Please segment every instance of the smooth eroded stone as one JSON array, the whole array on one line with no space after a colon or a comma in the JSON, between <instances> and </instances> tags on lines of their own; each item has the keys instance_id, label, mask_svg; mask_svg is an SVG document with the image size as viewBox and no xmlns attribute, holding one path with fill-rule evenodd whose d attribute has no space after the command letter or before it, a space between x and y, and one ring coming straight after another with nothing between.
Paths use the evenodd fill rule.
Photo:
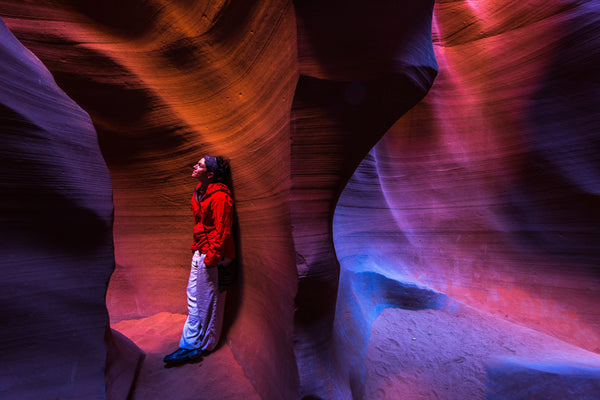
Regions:
<instances>
[{"instance_id":1,"label":"smooth eroded stone","mask_svg":"<svg viewBox=\"0 0 600 400\"><path fill-rule=\"evenodd\" d=\"M109 330L105 296L109 278L114 268L112 229L113 205L109 173L101 154L95 130L88 115L57 86L51 74L39 60L17 40L0 19L0 121L2 146L0 152L2 199L2 230L0 241L2 247L0 305L2 312L2 328L0 332L0 397L10 399L37 399L41 398L88 399L115 398L123 398L130 390L141 351L132 343L128 348L128 361L117 356L107 361L107 354L116 349ZM105 390L110 383L104 377L113 375L117 369L125 374L113 381L119 384Z\"/></svg>"}]
</instances>

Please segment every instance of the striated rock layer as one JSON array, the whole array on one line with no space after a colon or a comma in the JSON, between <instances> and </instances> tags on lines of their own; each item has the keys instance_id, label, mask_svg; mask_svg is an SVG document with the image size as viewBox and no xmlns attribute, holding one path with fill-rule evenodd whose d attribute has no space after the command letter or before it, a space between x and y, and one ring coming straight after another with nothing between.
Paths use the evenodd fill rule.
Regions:
<instances>
[{"instance_id":1,"label":"striated rock layer","mask_svg":"<svg viewBox=\"0 0 600 400\"><path fill-rule=\"evenodd\" d=\"M400 308L379 321L390 328L406 321L421 321L442 332L459 302L595 352L599 341L598 206L598 114L593 106L598 94L598 12L593 2L553 1L543 3L444 1L387 1L172 1L0 0L0 15L15 36L43 62L61 87L91 118L58 89L43 66L3 29L1 69L4 189L3 242L5 249L2 309L9 320L2 334L2 389L36 398L40 392L67 398L124 398L142 354L128 339L107 329L106 305L112 325L139 340L148 352L135 398L147 397L155 385L196 381L208 368L161 369L160 355L168 346L160 332L175 338L177 327L164 326L183 319L192 222L188 204L193 184L190 166L207 152L231 158L242 276L229 295L225 345L206 366L235 363L227 396L245 393L265 399L322 398L360 398L383 393L367 359L388 332L375 322L383 308ZM520 388L501 386L514 369L528 372L523 385L550 371L579 372L565 359L559 367L535 368L535 350L526 361L468 360L489 372L489 392L516 394ZM493 325L495 319L459 314L472 322ZM196 398L202 395L178 386L178 395ZM402 117L428 93L440 64L438 78L427 98ZM30 329L42 319L44 335ZM397 354L419 355L405 345ZM108 275L116 263L104 304ZM388 383L400 391L402 377ZM372 324L378 336L370 343Z\"/></svg>"},{"instance_id":2,"label":"striated rock layer","mask_svg":"<svg viewBox=\"0 0 600 400\"><path fill-rule=\"evenodd\" d=\"M591 351L600 351L600 314L595 306L600 299L600 200L600 157L596 154L600 146L600 113L593 111L600 88L597 71L600 64L598 12L591 4L551 3L537 14L531 15L531 6L513 7L492 3L481 9L441 2L437 7L435 21L438 26L434 42L442 72L428 97L395 125L374 150L381 188L396 225L404 237L397 247L400 268L410 268L409 275L457 299L499 316L549 333ZM458 17L462 20L486 18L495 22L475 31L443 29ZM514 26L507 22L521 19L521 25Z\"/></svg>"},{"instance_id":3,"label":"striated rock layer","mask_svg":"<svg viewBox=\"0 0 600 400\"><path fill-rule=\"evenodd\" d=\"M438 71L431 43L431 18L433 2L417 0L404 2L386 1L374 5L365 1L299 1L295 3L298 29L298 53L300 76L292 106L291 189L290 199L292 228L299 279L295 318L295 352L300 373L302 395L317 395L323 398L345 398L358 393L354 388L355 378L346 374L344 364L337 365L337 350L342 354L348 349L333 349L333 324L338 284L338 266L331 234L331 223L336 202L343 187L360 161L391 125L424 96Z\"/></svg>"},{"instance_id":4,"label":"striated rock layer","mask_svg":"<svg viewBox=\"0 0 600 400\"><path fill-rule=\"evenodd\" d=\"M358 345L342 358L361 379L365 378L364 362L372 324L384 307L407 308L402 302L390 301L385 291L360 288L358 274L375 273L380 281L395 280L408 287L430 288L495 317L548 334L589 351L600 353L600 315L597 305L600 300L600 205L597 194L600 187L600 114L594 110L600 90L598 75L600 64L598 12L591 3L551 2L540 8L516 2L441 2L436 5L434 16L434 47L441 71L427 97L393 125L357 170L338 202L334 224L334 243L341 266L340 286L335 321L335 346L347 349L353 340ZM579 385L577 368L564 359L554 366L544 348L534 347L525 359L504 361L490 366L489 360L480 361L487 370L492 398L560 398L560 392L547 376L558 376L565 390L580 386L582 397L594 396L600 374L597 355L586 353L596 366ZM432 352L445 353L444 322L440 321L438 331L431 329ZM439 379L419 383L422 398L433 398ZM368 393L390 392L390 383L380 379L379 386L370 386ZM506 380L518 371L528 375L510 387ZM375 297L372 304L352 301L361 296ZM401 366L398 374L412 375L412 366ZM421 319L416 311L407 321ZM532 345L530 340L518 350ZM460 398L470 398L466 391Z\"/></svg>"},{"instance_id":5,"label":"striated rock layer","mask_svg":"<svg viewBox=\"0 0 600 400\"><path fill-rule=\"evenodd\" d=\"M161 312L186 313L185 290L189 269L192 220L188 204L195 182L189 177L192 165L206 153L222 154L231 159L242 271L237 293L231 293L232 309L227 335L230 347L259 393L265 398L294 398L298 394L298 379L292 344L294 297L297 287L289 219L289 114L297 77L294 12L289 2L148 2L144 1L108 2L55 1L42 2L0 1L0 14L17 37L49 67L61 87L91 115L112 180L115 211L114 230L116 270L110 281L107 300L112 322L148 317Z\"/></svg>"},{"instance_id":6,"label":"striated rock layer","mask_svg":"<svg viewBox=\"0 0 600 400\"><path fill-rule=\"evenodd\" d=\"M0 153L2 198L1 271L0 307L2 314L2 328L0 332L0 397L10 399L69 398L105 398L107 385L114 398L125 398L130 390L135 369L143 353L128 340L112 334L109 328L105 297L108 280L114 268L111 186L108 170L100 152L95 131L89 116L57 86L51 74L37 58L18 41L0 20L0 104L1 148Z\"/></svg>"}]
</instances>

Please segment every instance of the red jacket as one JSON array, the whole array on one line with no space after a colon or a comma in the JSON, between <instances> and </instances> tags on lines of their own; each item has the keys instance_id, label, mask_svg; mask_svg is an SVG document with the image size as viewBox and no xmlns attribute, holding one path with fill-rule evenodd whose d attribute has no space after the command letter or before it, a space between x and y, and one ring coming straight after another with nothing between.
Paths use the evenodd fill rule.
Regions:
<instances>
[{"instance_id":1,"label":"red jacket","mask_svg":"<svg viewBox=\"0 0 600 400\"><path fill-rule=\"evenodd\" d=\"M232 234L233 212L233 204L230 190L227 186L221 183L209 183L206 192L202 198L198 199L201 184L198 184L192 197L191 204L195 222L193 235L194 239L191 248L193 251L200 250L200 253L206 254L204 262L207 267L214 267L224 257L235 259L235 248Z\"/></svg>"}]
</instances>

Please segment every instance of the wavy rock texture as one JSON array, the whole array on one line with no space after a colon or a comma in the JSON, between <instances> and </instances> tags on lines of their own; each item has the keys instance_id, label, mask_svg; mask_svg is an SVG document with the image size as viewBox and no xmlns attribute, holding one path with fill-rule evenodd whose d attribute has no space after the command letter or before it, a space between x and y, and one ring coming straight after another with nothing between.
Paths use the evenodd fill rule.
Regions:
<instances>
[{"instance_id":1,"label":"wavy rock texture","mask_svg":"<svg viewBox=\"0 0 600 400\"><path fill-rule=\"evenodd\" d=\"M105 394L105 374L114 398L124 398L130 390L136 365L141 361L142 353L134 344L110 331L105 299L106 287L114 266L111 187L109 173L100 151L95 131L89 116L57 86L51 74L37 58L18 41L0 20L0 104L2 192L2 232L0 242L2 247L0 305L2 312L2 328L0 332L0 397L10 399L69 398L103 398Z\"/></svg>"},{"instance_id":2,"label":"wavy rock texture","mask_svg":"<svg viewBox=\"0 0 600 400\"><path fill-rule=\"evenodd\" d=\"M331 222L338 197L346 182L367 152L398 118L420 100L430 87L437 72L437 66L431 44L431 18L433 2L414 1L402 2L386 1L373 5L364 1L302 1L296 3L300 76L292 105L291 190L291 220L299 279L295 319L296 357L300 374L302 394L331 398L349 398L354 381L331 362L335 357L332 340L339 270L331 235ZM363 13L366 8L370 10L368 16Z\"/></svg>"},{"instance_id":3,"label":"wavy rock texture","mask_svg":"<svg viewBox=\"0 0 600 400\"><path fill-rule=\"evenodd\" d=\"M434 15L434 46L441 71L427 97L394 125L361 164L339 200L334 223L334 243L342 269L340 281L352 280L356 274L370 272L411 285L430 288L491 315L550 335L589 351L586 357L595 362L595 369L587 375L591 381L598 380L598 360L600 332L600 313L596 310L600 295L599 167L600 115L594 108L600 89L597 70L600 65L598 11L594 3L550 2L539 8L515 2L438 2ZM549 349L537 348L525 362L515 360L516 370L527 371L528 378L511 387L500 377L509 376L511 367L488 366L492 398L521 398L561 396L544 371L553 370L572 387L577 387L572 368L562 362L537 369L530 366L546 356ZM387 302L384 292L372 307L362 303L350 310L347 302L338 302L335 322L336 342L343 351L353 339L348 330L368 341L371 324ZM444 390L436 378L414 384L412 397L433 398ZM360 346L340 358L347 364L353 360L360 366L367 346ZM441 331L438 336L430 350L446 354L450 345ZM465 337L465 343L494 341L493 337L467 336L457 329L454 334ZM414 366L397 367L401 376L411 376ZM370 383L370 395L391 393ZM594 396L596 383L586 385L584 396ZM353 286L337 298L357 297ZM529 387L534 375L540 385ZM532 342L514 347L520 352ZM355 373L364 379L359 367L354 368ZM361 316L350 320L347 315Z\"/></svg>"},{"instance_id":4,"label":"wavy rock texture","mask_svg":"<svg viewBox=\"0 0 600 400\"><path fill-rule=\"evenodd\" d=\"M49 68L62 88L91 115L112 180L115 211L114 232L116 269L111 279L107 300L112 322L149 317L160 312L186 313L185 288L189 271L192 220L188 203L195 182L189 177L192 165L206 153L224 154L232 161L243 273L238 293L232 293L235 315L228 318L236 322L228 329L229 344L253 385L266 398L296 398L298 379L292 344L294 297L297 287L289 219L289 144L290 108L297 79L294 13L288 2L149 2L140 0L123 2L62 1L36 2L0 2L0 13L9 27Z\"/></svg>"},{"instance_id":5,"label":"wavy rock texture","mask_svg":"<svg viewBox=\"0 0 600 400\"><path fill-rule=\"evenodd\" d=\"M71 251L104 265L116 264L106 299L112 324L141 341L149 353L139 382L188 382L198 379L199 366L160 372L160 355L164 347L156 332L174 332L159 325L181 320L189 265L191 165L206 153L221 153L231 158L243 276L229 295L226 347L213 355L211 366L237 361L260 398L357 398L382 393L368 361L371 327L384 307L397 307L404 312L446 313L455 300L593 351L598 341L598 213L598 115L593 106L598 94L598 18L594 3L561 0L541 3L449 1L436 4L431 39L433 2L299 1L153 1L0 0L0 16L21 42L46 64L61 88L91 116L113 185L115 259L111 260L109 208L99 212L101 224L84 212L60 213L87 230L97 222L99 237L78 243L84 235L54 236ZM51 379L59 396L77 398L83 389L119 398L109 375L102 377L105 315L88 339L95 355L79 352L93 371L88 378ZM33 228L30 224L22 241L12 240L9 265L29 265L17 257L42 248L50 252L41 258L60 259L62 250L32 244ZM99 308L110 269L94 269L94 289L84 286L91 279L86 275L72 281ZM489 365L490 391L514 394L517 389L501 386L514 362ZM133 368L127 341L120 342L113 370L129 375ZM40 94L32 75L10 79L35 97ZM6 348L28 325L20 316L6 336ZM104 185L94 202L110 205L110 183L102 169ZM74 124L68 115L36 114L40 119ZM59 181L58 188L66 200L86 198L62 189L72 187ZM428 91L438 70L434 50L441 74L426 99L401 119ZM27 135L19 146L12 159L22 159L29 147ZM25 291L4 297L13 311ZM18 184L6 183L19 204L24 197ZM23 169L29 188L37 183L35 171ZM19 98L7 97L2 104L13 110ZM18 384L21 374L7 374L7 384ZM134 392L135 399L153 392L143 386ZM79 170L80 164L70 160L63 171ZM97 154L87 168L104 165ZM49 169L48 175L60 179L62 169ZM517 365L529 371L535 357ZM44 353L44 359L62 360L60 354ZM33 361L28 357L19 364L24 372ZM253 393L243 381L238 393ZM92 184L74 180L77 190ZM25 275L15 275L12 284L25 281ZM377 340L393 333L378 330ZM60 277L46 277L46 282L61 282ZM66 149L53 157L66 160ZM399 321L411 318L391 313Z\"/></svg>"}]
</instances>

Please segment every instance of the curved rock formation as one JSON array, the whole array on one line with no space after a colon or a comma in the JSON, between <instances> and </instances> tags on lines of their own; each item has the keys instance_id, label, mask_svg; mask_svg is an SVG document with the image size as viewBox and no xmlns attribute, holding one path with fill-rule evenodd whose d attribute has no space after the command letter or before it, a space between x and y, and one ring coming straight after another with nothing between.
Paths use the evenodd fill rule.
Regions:
<instances>
[{"instance_id":1,"label":"curved rock formation","mask_svg":"<svg viewBox=\"0 0 600 400\"><path fill-rule=\"evenodd\" d=\"M142 352L128 340L110 333L105 298L108 280L114 268L111 186L108 170L100 152L95 131L89 116L57 86L51 74L33 54L19 43L0 20L0 103L2 194L2 232L0 241L2 248L0 306L2 310L2 329L0 335L0 397L9 399L62 398L103 398L105 394L105 374L112 398L125 398L130 391L136 366L141 361Z\"/></svg>"},{"instance_id":2,"label":"curved rock formation","mask_svg":"<svg viewBox=\"0 0 600 400\"><path fill-rule=\"evenodd\" d=\"M1 112L3 135L3 183L6 190L3 241L6 251L2 304L11 319L0 339L6 360L0 391L37 387L57 397L123 398L141 353L118 333L105 335L107 305L112 326L134 340L148 355L138 384L131 397L146 398L158 381L177 386L178 396L203 392L215 375L198 384L198 373L222 374L232 381L226 395L268 399L359 398L383 393L371 357L388 341L379 323L395 327L394 321L427 324L460 316L479 332L501 319L528 327L591 351L598 351L600 313L595 309L600 291L598 276L598 114L593 107L598 91L598 14L593 4L571 0L535 4L507 2L437 1L432 27L432 1L223 1L0 1L0 16L17 38L43 62L61 87L85 112L60 91L40 63L13 40L2 41ZM219 153L231 158L242 270L239 284L230 290L226 345L205 365L163 371L160 360L185 313L185 287L189 266L191 165L205 153ZM479 381L489 375L489 393L513 395L519 390L501 385L511 371L564 371L581 371L562 358L560 366L535 367L536 351L519 360L478 361ZM28 337L31 321L23 298L41 291L29 279L39 273L54 289L37 314L46 318L57 353L43 347L42 337ZM39 358L54 374L23 375ZM400 378L411 371L398 369L385 383L405 389ZM45 208L33 208L30 191L37 186ZM487 319L466 311L459 302L499 317ZM45 153L44 176L28 160ZM50 230L40 237L32 218L42 219ZM414 388L435 388L436 382L416 379ZM440 62L440 74L428 97L403 117L429 91ZM67 324L57 324L56 312L72 315ZM56 265L60 275L39 270L41 265ZM399 355L418 350L403 343ZM384 317L377 316L386 307L398 308ZM111 182L115 222L111 228ZM116 263L103 304L108 276ZM445 330L442 321L430 329Z\"/></svg>"},{"instance_id":3,"label":"curved rock formation","mask_svg":"<svg viewBox=\"0 0 600 400\"><path fill-rule=\"evenodd\" d=\"M434 13L434 45L441 72L427 97L394 125L359 167L337 204L334 228L335 247L342 269L340 281L356 281L355 276L369 272L410 284L433 289L461 302L497 317L550 335L599 354L600 316L596 306L600 299L598 190L600 182L598 150L600 114L592 110L600 90L596 74L600 65L598 13L590 4L547 4L532 15L531 5L460 2L439 2ZM344 355L345 364L364 360L371 325L388 300L381 298L371 306L338 302L336 314L336 342L348 349L352 331L364 339L353 353ZM540 370L528 367L552 353L538 348L515 368L539 376L540 384L533 389L520 380L524 393L558 393ZM519 388L503 386L504 367L489 366L492 390L513 399ZM592 381L598 377L598 356L589 352L586 357L596 368L589 376ZM419 394L428 398L442 389L432 382ZM357 298L356 287L349 285L338 298ZM347 319L347 315L361 316L357 320ZM570 372L560 378L569 382ZM438 351L445 352L440 338ZM595 383L585 389L592 394ZM557 365L556 371L570 370Z\"/></svg>"},{"instance_id":4,"label":"curved rock formation","mask_svg":"<svg viewBox=\"0 0 600 400\"><path fill-rule=\"evenodd\" d=\"M294 300L296 281L288 208L289 172L289 113L297 76L294 14L290 2L171 2L167 7L158 2L131 1L124 4L56 0L43 3L1 2L0 13L17 37L47 65L61 87L92 116L102 151L111 173L115 210L114 233L116 269L111 279L107 300L112 322L149 317L160 312L185 313L185 287L189 273L191 230L188 200L194 184L189 176L193 163L205 153L219 153L231 158L239 229L243 276L237 300L234 322L228 332L229 344L254 386L266 398L294 398L299 389L292 344Z\"/></svg>"},{"instance_id":5,"label":"curved rock formation","mask_svg":"<svg viewBox=\"0 0 600 400\"><path fill-rule=\"evenodd\" d=\"M437 72L437 66L431 44L431 18L433 2L414 1L402 2L386 1L375 4L358 1L300 1L296 3L300 77L292 106L291 189L291 220L299 279L295 319L296 356L300 374L302 395L326 398L348 398L352 393L357 395L355 378L341 372L335 362L337 350L343 353L349 349L334 349L332 339L334 335L333 326L338 284L338 266L331 234L331 223L336 202L345 184L360 161L395 121L421 99L430 87ZM368 6L369 14L365 16L364 11Z\"/></svg>"}]
</instances>

